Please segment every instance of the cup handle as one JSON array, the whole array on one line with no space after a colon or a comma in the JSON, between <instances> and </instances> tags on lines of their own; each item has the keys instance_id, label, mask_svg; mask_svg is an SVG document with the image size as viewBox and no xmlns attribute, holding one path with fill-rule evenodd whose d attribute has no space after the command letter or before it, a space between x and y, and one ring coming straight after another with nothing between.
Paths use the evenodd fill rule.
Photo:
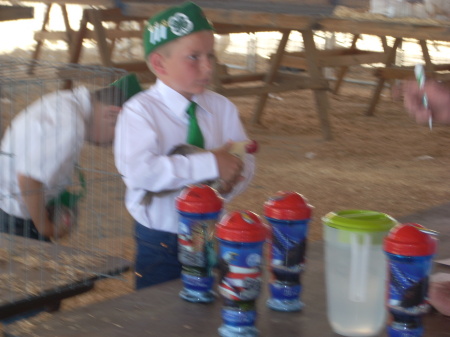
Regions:
<instances>
[{"instance_id":1,"label":"cup handle","mask_svg":"<svg viewBox=\"0 0 450 337\"><path fill-rule=\"evenodd\" d=\"M365 302L367 295L367 291L370 249L371 243L371 238L369 234L365 233L350 233L351 253L350 278L349 287L349 299L354 302Z\"/></svg>"}]
</instances>

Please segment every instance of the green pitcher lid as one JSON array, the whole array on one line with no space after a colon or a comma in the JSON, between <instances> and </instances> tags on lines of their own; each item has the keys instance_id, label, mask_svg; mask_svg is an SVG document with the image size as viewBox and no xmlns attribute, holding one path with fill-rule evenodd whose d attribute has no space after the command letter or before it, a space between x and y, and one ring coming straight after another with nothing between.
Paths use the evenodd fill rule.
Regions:
<instances>
[{"instance_id":1,"label":"green pitcher lid","mask_svg":"<svg viewBox=\"0 0 450 337\"><path fill-rule=\"evenodd\" d=\"M352 231L358 231L377 232L388 231L397 224L397 221L389 215L379 212L367 210L342 210L344 211L331 212L322 217L322 220L324 224L334 228Z\"/></svg>"}]
</instances>

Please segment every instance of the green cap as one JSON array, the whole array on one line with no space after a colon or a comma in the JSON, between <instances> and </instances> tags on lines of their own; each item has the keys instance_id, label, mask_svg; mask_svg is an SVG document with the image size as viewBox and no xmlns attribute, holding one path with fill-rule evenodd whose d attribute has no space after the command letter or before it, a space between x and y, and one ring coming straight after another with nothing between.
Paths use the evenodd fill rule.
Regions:
<instances>
[{"instance_id":1,"label":"green cap","mask_svg":"<svg viewBox=\"0 0 450 337\"><path fill-rule=\"evenodd\" d=\"M160 46L176 39L190 34L196 32L204 30L215 30L209 21L208 21L200 7L192 2L186 2L178 6L171 7L155 15L148 20L147 26L144 30L143 37L143 41L145 56L149 55L153 51Z\"/></svg>"},{"instance_id":2,"label":"green cap","mask_svg":"<svg viewBox=\"0 0 450 337\"><path fill-rule=\"evenodd\" d=\"M332 212L325 215L322 220L325 225L342 230L368 232L380 232L389 231L398 222L393 218L386 214L374 211L366 210L342 210L344 211Z\"/></svg>"},{"instance_id":3,"label":"green cap","mask_svg":"<svg viewBox=\"0 0 450 337\"><path fill-rule=\"evenodd\" d=\"M112 83L111 86L114 86L122 90L123 93L125 97L124 96L124 101L128 100L130 98L134 95L141 91L142 91L142 89L135 73L130 73Z\"/></svg>"},{"instance_id":4,"label":"green cap","mask_svg":"<svg viewBox=\"0 0 450 337\"><path fill-rule=\"evenodd\" d=\"M390 229L396 225L397 221L389 215L375 211L365 210L342 210L344 211L331 212L322 217L324 228L324 235L325 241L332 242L336 242L343 244L350 245L356 241L361 245L366 242L367 237L369 237L371 244L381 246L384 238L386 236Z\"/></svg>"}]
</instances>

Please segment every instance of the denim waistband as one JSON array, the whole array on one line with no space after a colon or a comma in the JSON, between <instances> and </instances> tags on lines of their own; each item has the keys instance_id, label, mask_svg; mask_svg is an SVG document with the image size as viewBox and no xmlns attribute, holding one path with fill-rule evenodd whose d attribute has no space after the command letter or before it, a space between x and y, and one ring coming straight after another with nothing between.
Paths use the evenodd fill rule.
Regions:
<instances>
[{"instance_id":1,"label":"denim waistband","mask_svg":"<svg viewBox=\"0 0 450 337\"><path fill-rule=\"evenodd\" d=\"M152 243L158 244L161 242L165 242L173 245L177 245L178 236L174 233L159 230L151 229L135 221L135 234L136 238L147 242Z\"/></svg>"}]
</instances>

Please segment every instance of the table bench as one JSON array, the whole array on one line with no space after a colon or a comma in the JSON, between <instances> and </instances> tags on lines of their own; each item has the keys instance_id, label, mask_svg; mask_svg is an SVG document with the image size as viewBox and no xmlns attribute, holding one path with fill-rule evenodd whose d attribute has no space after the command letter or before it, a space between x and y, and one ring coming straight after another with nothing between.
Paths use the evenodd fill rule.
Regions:
<instances>
[{"instance_id":1,"label":"table bench","mask_svg":"<svg viewBox=\"0 0 450 337\"><path fill-rule=\"evenodd\" d=\"M13 5L0 5L0 22L3 21L8 21L24 19L29 19L33 18L34 13L34 9L32 7Z\"/></svg>"}]
</instances>

